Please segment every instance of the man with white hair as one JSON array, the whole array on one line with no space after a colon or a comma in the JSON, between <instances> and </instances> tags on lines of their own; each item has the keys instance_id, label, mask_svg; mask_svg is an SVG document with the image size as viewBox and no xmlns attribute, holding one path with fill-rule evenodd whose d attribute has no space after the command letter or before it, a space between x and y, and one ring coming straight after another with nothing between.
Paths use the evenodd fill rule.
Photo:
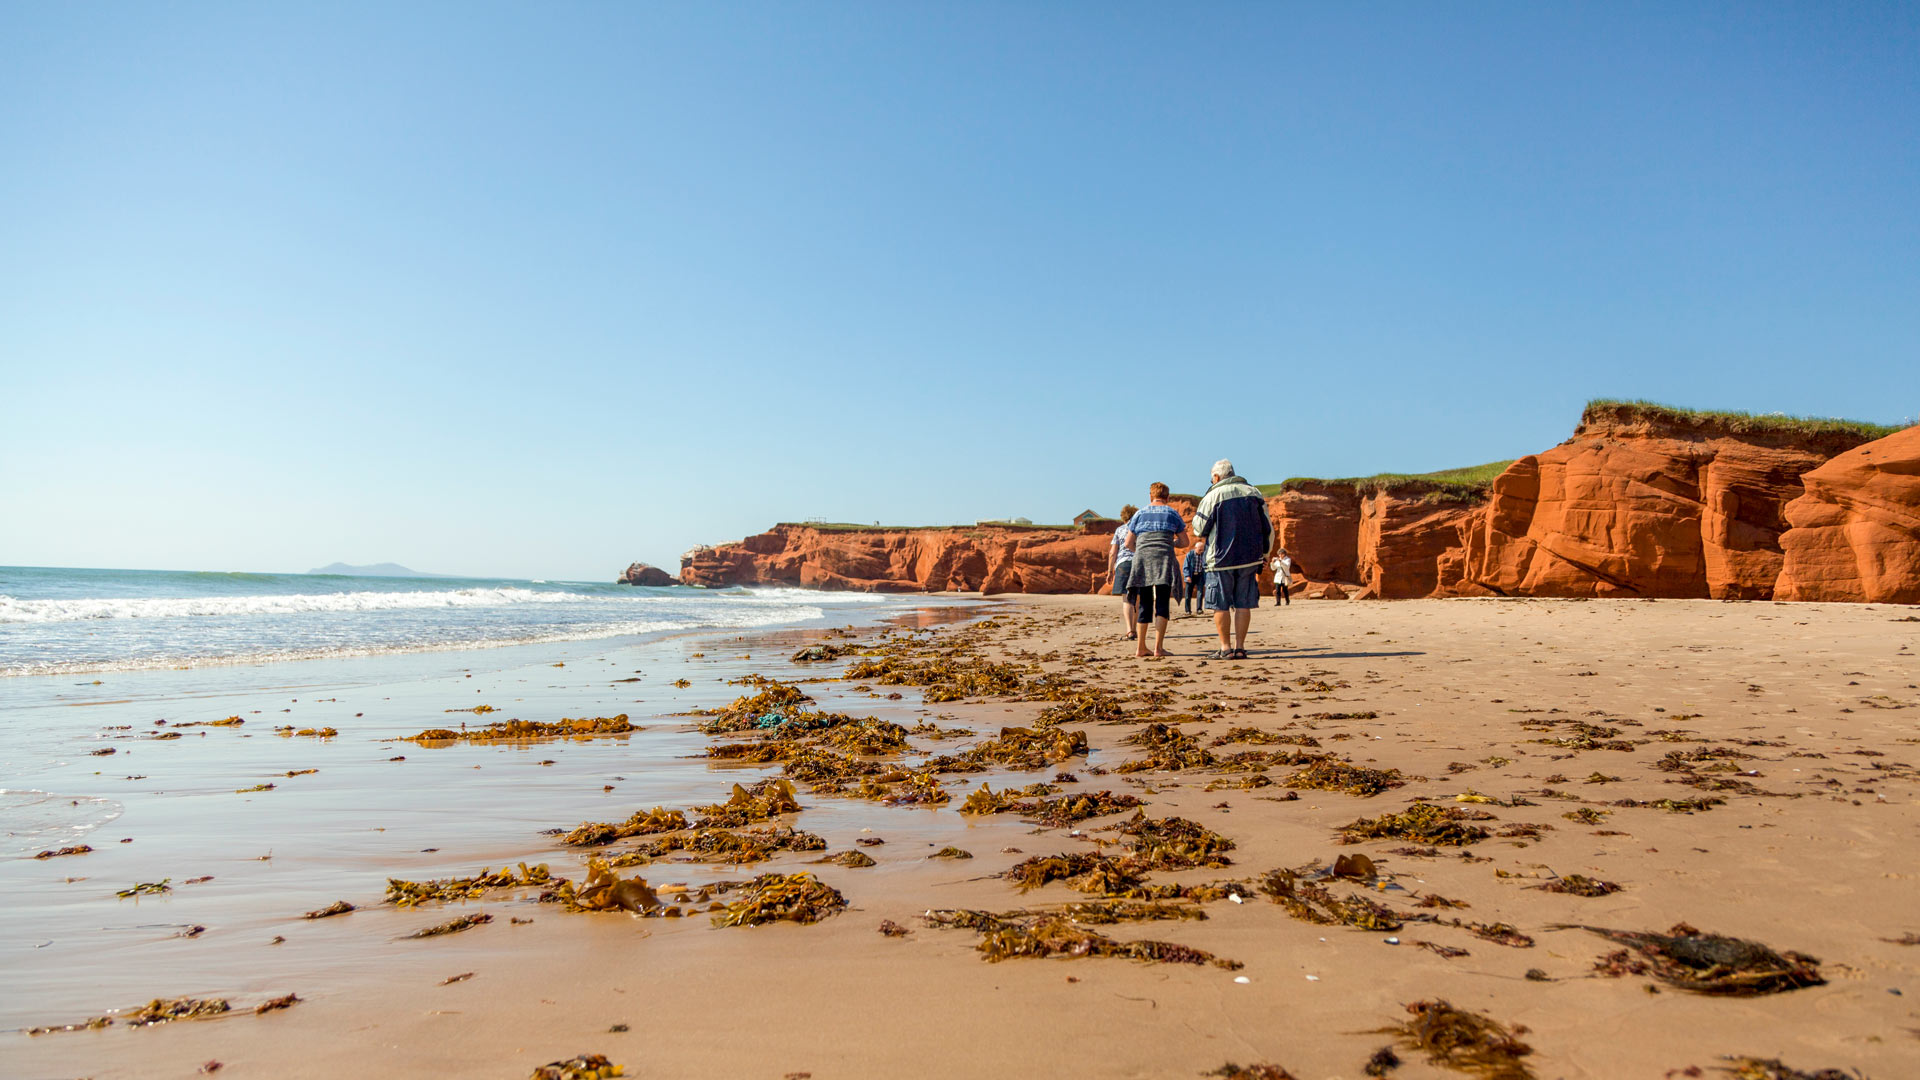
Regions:
<instances>
[{"instance_id":1,"label":"man with white hair","mask_svg":"<svg viewBox=\"0 0 1920 1080\"><path fill-rule=\"evenodd\" d=\"M1192 532L1206 542L1207 568L1206 605L1214 611L1220 649L1209 657L1215 659L1246 659L1245 642L1252 614L1259 601L1258 574L1275 542L1275 531L1267 511L1265 497L1236 473L1231 460L1221 459L1211 469L1212 485L1202 499L1192 521Z\"/></svg>"}]
</instances>

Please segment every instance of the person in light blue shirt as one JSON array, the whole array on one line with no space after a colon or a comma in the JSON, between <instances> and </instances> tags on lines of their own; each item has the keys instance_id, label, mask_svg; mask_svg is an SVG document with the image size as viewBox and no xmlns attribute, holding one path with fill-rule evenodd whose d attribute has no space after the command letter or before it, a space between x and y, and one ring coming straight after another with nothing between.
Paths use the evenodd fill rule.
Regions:
<instances>
[{"instance_id":1,"label":"person in light blue shirt","mask_svg":"<svg viewBox=\"0 0 1920 1080\"><path fill-rule=\"evenodd\" d=\"M1139 627L1136 651L1138 657L1165 657L1169 655L1164 646L1166 628L1170 617L1171 598L1182 571L1177 551L1188 546L1191 541L1186 522L1179 512L1168 505L1170 490L1165 483L1156 482L1150 485L1150 505L1138 511L1126 524L1128 535L1125 543L1134 550L1129 582ZM1149 625L1153 626L1156 636L1154 648L1149 652L1146 639Z\"/></svg>"},{"instance_id":2,"label":"person in light blue shirt","mask_svg":"<svg viewBox=\"0 0 1920 1080\"><path fill-rule=\"evenodd\" d=\"M1123 598L1123 607L1128 640L1136 639L1136 612L1133 597L1129 590L1128 583L1129 572L1134 554L1132 546L1127 543L1129 536L1127 524L1137 511L1131 503L1122 508L1121 523L1110 540L1110 572L1112 576L1112 594Z\"/></svg>"}]
</instances>

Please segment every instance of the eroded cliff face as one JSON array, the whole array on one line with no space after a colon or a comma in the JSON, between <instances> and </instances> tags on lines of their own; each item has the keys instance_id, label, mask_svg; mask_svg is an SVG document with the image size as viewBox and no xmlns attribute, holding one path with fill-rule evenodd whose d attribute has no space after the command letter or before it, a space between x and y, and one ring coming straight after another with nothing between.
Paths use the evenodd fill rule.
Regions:
<instances>
[{"instance_id":1,"label":"eroded cliff face","mask_svg":"<svg viewBox=\"0 0 1920 1080\"><path fill-rule=\"evenodd\" d=\"M1501 595L1771 599L1784 562L1785 506L1801 494L1801 475L1866 440L1842 434L1809 438L1777 433L1736 433L1720 422L1650 419L1629 410L1589 410L1571 440L1543 453L1520 459L1493 483L1485 510L1467 531L1464 583Z\"/></svg>"},{"instance_id":2,"label":"eroded cliff face","mask_svg":"<svg viewBox=\"0 0 1920 1080\"><path fill-rule=\"evenodd\" d=\"M1108 537L1097 532L999 527L964 529L826 529L803 525L784 524L739 542L690 553L683 562L680 580L686 584L713 587L740 585L781 585L834 590L893 592L981 591L986 592L1083 593L1091 591L1096 577L1106 573Z\"/></svg>"},{"instance_id":3,"label":"eroded cliff face","mask_svg":"<svg viewBox=\"0 0 1920 1080\"><path fill-rule=\"evenodd\" d=\"M1320 594L1389 599L1458 595L1833 600L1920 603L1920 427L1869 442L1867 435L1736 431L1726 421L1625 408L1590 408L1567 443L1514 462L1479 499L1415 482L1364 492L1352 484L1311 482L1267 500L1277 534L1296 560L1296 585ZM824 529L794 524L686 557L680 580L695 585L775 584L878 591L1105 592L1108 583L1110 521L1089 531L991 526L968 529ZM1192 497L1172 501L1191 520Z\"/></svg>"},{"instance_id":4,"label":"eroded cliff face","mask_svg":"<svg viewBox=\"0 0 1920 1080\"><path fill-rule=\"evenodd\" d=\"M1914 427L1838 455L1800 478L1804 493L1784 508L1789 529L1781 538L1784 557L1774 596L1783 600L1920 603L1920 427Z\"/></svg>"}]
</instances>

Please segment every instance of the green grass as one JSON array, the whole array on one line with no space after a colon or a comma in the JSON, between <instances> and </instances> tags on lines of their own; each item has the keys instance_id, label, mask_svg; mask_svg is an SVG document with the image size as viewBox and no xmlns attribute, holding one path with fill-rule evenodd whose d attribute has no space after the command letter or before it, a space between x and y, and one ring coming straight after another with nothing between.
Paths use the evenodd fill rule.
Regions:
<instances>
[{"instance_id":1,"label":"green grass","mask_svg":"<svg viewBox=\"0 0 1920 1080\"><path fill-rule=\"evenodd\" d=\"M1293 477L1276 484L1257 485L1263 494L1272 495L1294 490L1311 483L1353 487L1361 495L1382 492L1428 496L1440 501L1474 501L1484 496L1494 479L1512 464L1512 459L1459 468L1445 469L1423 474L1382 473L1364 477L1334 478Z\"/></svg>"},{"instance_id":2,"label":"green grass","mask_svg":"<svg viewBox=\"0 0 1920 1080\"><path fill-rule=\"evenodd\" d=\"M1781 434L1811 438L1840 435L1858 437L1864 441L1882 438L1904 429L1905 425L1887 425L1856 420L1752 413L1740 411L1687 409L1643 400L1602 399L1589 400L1583 413L1583 423L1589 422L1601 413L1624 412L1628 417L1691 426L1706 425L1720 428L1732 434Z\"/></svg>"}]
</instances>

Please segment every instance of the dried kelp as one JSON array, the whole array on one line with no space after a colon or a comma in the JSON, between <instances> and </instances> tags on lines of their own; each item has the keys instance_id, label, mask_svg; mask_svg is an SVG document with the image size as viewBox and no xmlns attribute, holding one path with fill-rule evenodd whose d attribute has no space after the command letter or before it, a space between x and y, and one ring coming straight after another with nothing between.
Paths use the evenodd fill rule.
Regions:
<instances>
[{"instance_id":1,"label":"dried kelp","mask_svg":"<svg viewBox=\"0 0 1920 1080\"><path fill-rule=\"evenodd\" d=\"M823 748L782 743L776 745L790 748L782 767L783 774L798 782L808 784L815 793L832 794L842 791L846 785L870 777L878 779L889 773L904 777L904 766L872 761L841 754Z\"/></svg>"},{"instance_id":2,"label":"dried kelp","mask_svg":"<svg viewBox=\"0 0 1920 1080\"><path fill-rule=\"evenodd\" d=\"M721 927L748 926L783 920L804 923L812 923L837 913L846 907L845 896L806 873L768 874L758 876L747 886L745 895L739 900L727 904L724 911L713 916L714 925Z\"/></svg>"},{"instance_id":3,"label":"dried kelp","mask_svg":"<svg viewBox=\"0 0 1920 1080\"><path fill-rule=\"evenodd\" d=\"M1747 996L1773 993L1824 984L1817 958L1796 952L1778 952L1759 942L1703 932L1681 922L1664 934L1626 931L1575 924L1563 924L1554 928L1576 928L1591 932L1635 951L1651 976L1678 988L1714 995Z\"/></svg>"},{"instance_id":4,"label":"dried kelp","mask_svg":"<svg viewBox=\"0 0 1920 1080\"><path fill-rule=\"evenodd\" d=\"M290 1008L301 1001L297 994L290 993L285 995L269 999L255 1006L253 1012L258 1015Z\"/></svg>"},{"instance_id":5,"label":"dried kelp","mask_svg":"<svg viewBox=\"0 0 1920 1080\"><path fill-rule=\"evenodd\" d=\"M876 865L876 860L862 852L855 850L848 850L837 854L813 861L817 863L826 863L835 864L851 868L866 868Z\"/></svg>"},{"instance_id":6,"label":"dried kelp","mask_svg":"<svg viewBox=\"0 0 1920 1080\"><path fill-rule=\"evenodd\" d=\"M1730 1064L1725 1070L1738 1080L1859 1080L1859 1074L1836 1069L1821 1069L1809 1072L1789 1067L1778 1059L1762 1059L1750 1057L1728 1056Z\"/></svg>"},{"instance_id":7,"label":"dried kelp","mask_svg":"<svg viewBox=\"0 0 1920 1080\"><path fill-rule=\"evenodd\" d=\"M1532 1054L1532 1048L1517 1038L1527 1030L1517 1025L1510 1029L1486 1015L1455 1008L1443 999L1411 1003L1405 1007L1413 1019L1380 1030L1396 1036L1400 1047L1425 1053L1430 1063L1458 1071L1472 1073L1488 1080L1533 1080L1534 1074L1521 1059Z\"/></svg>"},{"instance_id":8,"label":"dried kelp","mask_svg":"<svg viewBox=\"0 0 1920 1080\"><path fill-rule=\"evenodd\" d=\"M1579 809L1561 814L1565 819L1588 825L1598 825L1603 823L1610 811L1599 810L1589 807L1581 807Z\"/></svg>"},{"instance_id":9,"label":"dried kelp","mask_svg":"<svg viewBox=\"0 0 1920 1080\"><path fill-rule=\"evenodd\" d=\"M990 963L1015 958L1119 957L1154 962L1208 964L1232 970L1244 966L1238 962L1216 957L1211 953L1178 944L1155 941L1120 941L1082 927L1063 916L1046 914L1017 925L1006 925L987 931L977 948Z\"/></svg>"},{"instance_id":10,"label":"dried kelp","mask_svg":"<svg viewBox=\"0 0 1920 1080\"><path fill-rule=\"evenodd\" d=\"M344 900L340 900L322 908L304 913L303 918L310 920L325 918L348 913L356 910L355 906Z\"/></svg>"},{"instance_id":11,"label":"dried kelp","mask_svg":"<svg viewBox=\"0 0 1920 1080\"><path fill-rule=\"evenodd\" d=\"M429 729L400 740L413 742L426 746L442 746L460 742L481 744L503 742L528 741L555 738L575 738L584 739L605 736L630 734L641 729L630 723L626 713L611 717L583 718L566 718L553 722L514 720L492 723L479 728L445 729Z\"/></svg>"},{"instance_id":12,"label":"dried kelp","mask_svg":"<svg viewBox=\"0 0 1920 1080\"><path fill-rule=\"evenodd\" d=\"M445 923L435 925L405 936L411 939L425 938L461 932L492 921L493 915L486 913L474 913L458 917Z\"/></svg>"},{"instance_id":13,"label":"dried kelp","mask_svg":"<svg viewBox=\"0 0 1920 1080\"><path fill-rule=\"evenodd\" d=\"M615 840L637 835L649 835L686 829L688 825L686 817L680 811L669 811L657 806L649 811L637 811L623 823L584 823L562 835L561 842L569 846L595 846L607 844Z\"/></svg>"},{"instance_id":14,"label":"dried kelp","mask_svg":"<svg viewBox=\"0 0 1920 1080\"><path fill-rule=\"evenodd\" d=\"M171 879L167 878L158 882L138 883L126 889L117 891L116 895L121 898L137 897L143 895L156 895L168 893L172 891L170 884Z\"/></svg>"},{"instance_id":15,"label":"dried kelp","mask_svg":"<svg viewBox=\"0 0 1920 1080\"><path fill-rule=\"evenodd\" d=\"M1360 896L1337 897L1322 884L1305 881L1293 870L1279 869L1270 872L1261 879L1261 890L1292 917L1301 921L1322 925L1346 925L1377 932L1389 932L1401 929L1407 916Z\"/></svg>"},{"instance_id":16,"label":"dried kelp","mask_svg":"<svg viewBox=\"0 0 1920 1080\"><path fill-rule=\"evenodd\" d=\"M926 857L930 859L953 859L957 860L972 859L973 855L969 852L954 846L946 846Z\"/></svg>"},{"instance_id":17,"label":"dried kelp","mask_svg":"<svg viewBox=\"0 0 1920 1080\"><path fill-rule=\"evenodd\" d=\"M605 1055L583 1053L571 1058L546 1064L535 1068L530 1076L530 1080L604 1080L625 1075L624 1068L611 1062Z\"/></svg>"},{"instance_id":18,"label":"dried kelp","mask_svg":"<svg viewBox=\"0 0 1920 1080\"><path fill-rule=\"evenodd\" d=\"M1398 769L1371 769L1338 759L1326 758L1315 762L1284 780L1289 788L1339 791L1358 796L1370 797L1392 788L1403 786L1406 782Z\"/></svg>"},{"instance_id":19,"label":"dried kelp","mask_svg":"<svg viewBox=\"0 0 1920 1080\"><path fill-rule=\"evenodd\" d=\"M1275 732L1253 727L1235 727L1213 739L1211 745L1215 747L1236 743L1250 745L1286 744L1315 749L1321 745L1319 740L1310 735Z\"/></svg>"},{"instance_id":20,"label":"dried kelp","mask_svg":"<svg viewBox=\"0 0 1920 1080\"><path fill-rule=\"evenodd\" d=\"M899 774L893 783L886 782L889 778L885 775L863 779L857 793L861 797L877 801L890 806L939 806L951 800L951 794L942 787L938 777L931 772L924 771Z\"/></svg>"},{"instance_id":21,"label":"dried kelp","mask_svg":"<svg viewBox=\"0 0 1920 1080\"><path fill-rule=\"evenodd\" d=\"M820 739L824 743L848 753L875 756L900 753L910 748L907 738L907 729L901 724L870 717L831 727Z\"/></svg>"},{"instance_id":22,"label":"dried kelp","mask_svg":"<svg viewBox=\"0 0 1920 1080\"><path fill-rule=\"evenodd\" d=\"M44 860L58 857L73 856L89 853L95 850L89 845L77 845L41 851L33 857L38 860Z\"/></svg>"},{"instance_id":23,"label":"dried kelp","mask_svg":"<svg viewBox=\"0 0 1920 1080\"><path fill-rule=\"evenodd\" d=\"M174 999L153 999L146 1005L123 1018L129 1026L150 1026L180 1020L193 1020L213 1018L231 1012L231 1006L226 999L196 999L183 997Z\"/></svg>"},{"instance_id":24,"label":"dried kelp","mask_svg":"<svg viewBox=\"0 0 1920 1080\"><path fill-rule=\"evenodd\" d=\"M1235 847L1235 842L1185 818L1150 819L1139 809L1133 817L1109 828L1130 838L1128 861L1132 869L1173 870L1197 867L1224 868L1233 862L1223 854Z\"/></svg>"},{"instance_id":25,"label":"dried kelp","mask_svg":"<svg viewBox=\"0 0 1920 1080\"><path fill-rule=\"evenodd\" d=\"M791 782L781 778L768 778L750 786L734 785L731 796L726 803L694 808L702 815L697 823L698 827L739 827L771 819L785 813L798 812L801 808L797 802Z\"/></svg>"},{"instance_id":26,"label":"dried kelp","mask_svg":"<svg viewBox=\"0 0 1920 1080\"><path fill-rule=\"evenodd\" d=\"M1406 839L1420 844L1462 846L1486 839L1488 834L1485 829L1465 823L1471 819L1467 812L1456 807L1419 803L1400 813L1383 815L1372 819L1361 818L1340 828L1342 842L1350 844L1376 839Z\"/></svg>"},{"instance_id":27,"label":"dried kelp","mask_svg":"<svg viewBox=\"0 0 1920 1080\"><path fill-rule=\"evenodd\" d=\"M478 897L493 889L527 886L546 885L553 880L545 864L538 864L530 868L524 863L519 863L517 872L504 866L498 873L487 868L475 876L416 882L389 878L385 901L404 908L431 901L462 901Z\"/></svg>"},{"instance_id":28,"label":"dried kelp","mask_svg":"<svg viewBox=\"0 0 1920 1080\"><path fill-rule=\"evenodd\" d=\"M1621 886L1612 882L1576 873L1555 878L1533 888L1551 892L1591 898L1609 895L1620 890Z\"/></svg>"},{"instance_id":29,"label":"dried kelp","mask_svg":"<svg viewBox=\"0 0 1920 1080\"><path fill-rule=\"evenodd\" d=\"M1008 869L1001 876L1015 883L1024 891L1039 887L1054 881L1061 881L1077 891L1110 896L1130 896L1140 892L1143 876L1124 861L1094 852L1075 852L1056 855L1031 857Z\"/></svg>"},{"instance_id":30,"label":"dried kelp","mask_svg":"<svg viewBox=\"0 0 1920 1080\"><path fill-rule=\"evenodd\" d=\"M1292 1074L1279 1066L1263 1063L1257 1063L1244 1066L1229 1062L1213 1070L1200 1074L1204 1077L1216 1077L1222 1080L1297 1080Z\"/></svg>"}]
</instances>

